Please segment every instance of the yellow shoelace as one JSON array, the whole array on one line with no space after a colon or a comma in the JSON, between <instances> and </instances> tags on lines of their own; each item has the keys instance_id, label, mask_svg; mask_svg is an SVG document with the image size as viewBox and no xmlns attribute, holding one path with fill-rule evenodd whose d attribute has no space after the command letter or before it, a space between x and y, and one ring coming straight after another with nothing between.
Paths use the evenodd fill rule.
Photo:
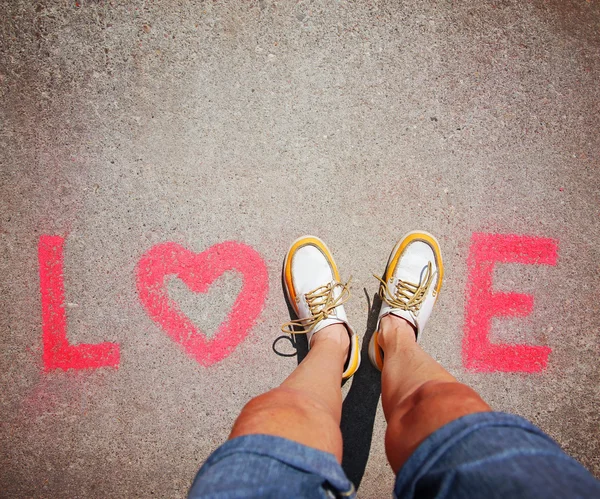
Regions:
<instances>
[{"instance_id":1,"label":"yellow shoelace","mask_svg":"<svg viewBox=\"0 0 600 499\"><path fill-rule=\"evenodd\" d=\"M398 279L394 293L392 293L387 283L380 277L374 275L381 283L379 294L380 298L392 307L411 312L416 315L419 311L437 272L433 272L431 262L428 262L427 269L422 277L420 283L416 284Z\"/></svg>"},{"instance_id":2,"label":"yellow shoelace","mask_svg":"<svg viewBox=\"0 0 600 499\"><path fill-rule=\"evenodd\" d=\"M282 325L281 330L286 333L293 334L307 334L311 332L319 322L327 318L335 308L343 304L349 299L350 295L349 285L351 278L345 284L338 282L333 282L315 289L305 294L305 297L311 316L303 319L298 319L290 321ZM341 288L341 292L337 298L334 298L334 291L337 287Z\"/></svg>"}]
</instances>

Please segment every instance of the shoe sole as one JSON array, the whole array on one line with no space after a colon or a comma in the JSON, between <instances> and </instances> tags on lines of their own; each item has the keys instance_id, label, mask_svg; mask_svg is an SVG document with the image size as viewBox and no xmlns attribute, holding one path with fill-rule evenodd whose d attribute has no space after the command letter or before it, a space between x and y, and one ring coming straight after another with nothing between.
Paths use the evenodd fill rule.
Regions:
<instances>
[{"instance_id":1,"label":"shoe sole","mask_svg":"<svg viewBox=\"0 0 600 499\"><path fill-rule=\"evenodd\" d=\"M381 349L377 343L378 340L378 332L374 331L368 347L368 356L372 365L377 369L381 371L383 367L383 358L381 355ZM376 351L375 345L377 344L377 350Z\"/></svg>"},{"instance_id":2,"label":"shoe sole","mask_svg":"<svg viewBox=\"0 0 600 499\"><path fill-rule=\"evenodd\" d=\"M425 231L412 231L407 233L401 238L398 241L391 252L387 262L383 276L386 283L389 277L388 271L395 256L406 239L414 235L423 235L432 240L430 241L424 240L430 244L433 242L433 252L436 257L436 264L438 268L438 284L436 290L436 301L441 289L444 273L442 252L437 238L431 234ZM383 365L383 356L380 348L378 344L378 332L376 329L369 343L368 352L369 359L374 367L381 370ZM380 318L378 318L378 327Z\"/></svg>"}]
</instances>

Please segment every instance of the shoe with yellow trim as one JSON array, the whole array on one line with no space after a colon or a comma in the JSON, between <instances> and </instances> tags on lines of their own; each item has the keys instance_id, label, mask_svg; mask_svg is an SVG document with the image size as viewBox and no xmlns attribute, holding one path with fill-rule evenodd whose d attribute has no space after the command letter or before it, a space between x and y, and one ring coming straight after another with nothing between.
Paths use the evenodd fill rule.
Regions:
<instances>
[{"instance_id":1,"label":"shoe with yellow trim","mask_svg":"<svg viewBox=\"0 0 600 499\"><path fill-rule=\"evenodd\" d=\"M348 300L350 293L348 286L349 281L345 284L341 282L339 272L330 251L322 240L314 236L305 236L296 240L291 246L285 259L284 268L284 286L290 303L299 318L282 325L282 331L293 334L306 334L310 349L312 337L322 329L333 324L343 324L349 332L350 344L348 358L344 367L343 380L351 377L356 371L360 363L360 351L358 343L358 337L348 322L343 304Z\"/></svg>"},{"instance_id":2,"label":"shoe with yellow trim","mask_svg":"<svg viewBox=\"0 0 600 499\"><path fill-rule=\"evenodd\" d=\"M404 319L414 327L417 341L420 339L423 330L429 318L440 291L444 272L441 251L437 239L429 233L420 231L413 231L404 236L396 245L391 254L383 277L374 276L380 281L379 295L382 302L376 329L369 343L369 357L373 365L381 371L383 367L383 353L378 342L378 334L381 317L391 314Z\"/></svg>"}]
</instances>

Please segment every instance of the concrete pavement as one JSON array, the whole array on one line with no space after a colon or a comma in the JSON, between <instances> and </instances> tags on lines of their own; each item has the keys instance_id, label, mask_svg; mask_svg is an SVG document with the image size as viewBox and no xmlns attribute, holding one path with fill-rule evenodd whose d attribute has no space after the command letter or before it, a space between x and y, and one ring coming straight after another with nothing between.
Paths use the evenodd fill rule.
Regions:
<instances>
[{"instance_id":1,"label":"concrete pavement","mask_svg":"<svg viewBox=\"0 0 600 499\"><path fill-rule=\"evenodd\" d=\"M214 2L18 1L0 4L0 340L0 417L0 489L5 497L182 497L202 461L225 439L238 412L248 399L279 384L296 366L297 358L278 356L271 347L288 315L280 283L281 261L291 241L308 232L321 236L331 247L344 277L353 276L353 297L346 310L360 336L373 332L369 312L378 283L370 274L382 272L391 248L403 233L420 227L439 237L447 266L444 288L422 346L458 378L476 388L495 409L522 414L553 436L567 451L600 477L599 404L600 147L600 6L596 0L463 2L381 1ZM385 423L378 398L377 374L366 359L353 382L345 385L346 468L364 497L389 496L394 479L383 454ZM471 305L480 319L486 312L476 291L484 285L485 262L494 261L493 290L534 295L532 313L510 318L503 309L473 326L466 318ZM552 349L524 361L505 351L495 360L485 356L488 343L542 346ZM275 349L293 355L293 346L283 338ZM101 344L87 350L78 344Z\"/></svg>"}]
</instances>

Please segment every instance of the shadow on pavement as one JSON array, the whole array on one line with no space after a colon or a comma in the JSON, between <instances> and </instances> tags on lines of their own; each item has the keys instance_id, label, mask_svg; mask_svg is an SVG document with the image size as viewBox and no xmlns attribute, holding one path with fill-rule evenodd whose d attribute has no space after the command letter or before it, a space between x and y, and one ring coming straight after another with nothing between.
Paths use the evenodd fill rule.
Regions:
<instances>
[{"instance_id":1,"label":"shadow on pavement","mask_svg":"<svg viewBox=\"0 0 600 499\"><path fill-rule=\"evenodd\" d=\"M381 303L379 296L375 293L372 303L365 288L364 290L369 306L369 314L366 331L362 338L361 357L361 366L352 378L352 384L343 402L341 423L340 425L344 443L344 450L342 467L348 477L358 489L364 474L370 451L375 417L381 390L381 376L379 371L372 366L368 358L368 345L377 323L377 318ZM299 335L283 335L276 338L273 344L273 351L278 355L288 357L296 355L298 364L304 359L308 352L308 344L305 334ZM292 353L284 353L279 350L277 345L282 341L290 341L296 351ZM296 315L286 296L286 302L291 319L297 319Z\"/></svg>"},{"instance_id":2,"label":"shadow on pavement","mask_svg":"<svg viewBox=\"0 0 600 499\"><path fill-rule=\"evenodd\" d=\"M344 444L342 467L348 477L358 489L364 474L370 451L375 417L381 390L381 373L371 365L368 356L368 345L377 323L377 318L381 303L379 296L375 293L372 304L366 289L364 290L369 306L369 314L366 331L362 338L361 357L361 365L353 377L350 389L343 403L341 424L341 428Z\"/></svg>"}]
</instances>

